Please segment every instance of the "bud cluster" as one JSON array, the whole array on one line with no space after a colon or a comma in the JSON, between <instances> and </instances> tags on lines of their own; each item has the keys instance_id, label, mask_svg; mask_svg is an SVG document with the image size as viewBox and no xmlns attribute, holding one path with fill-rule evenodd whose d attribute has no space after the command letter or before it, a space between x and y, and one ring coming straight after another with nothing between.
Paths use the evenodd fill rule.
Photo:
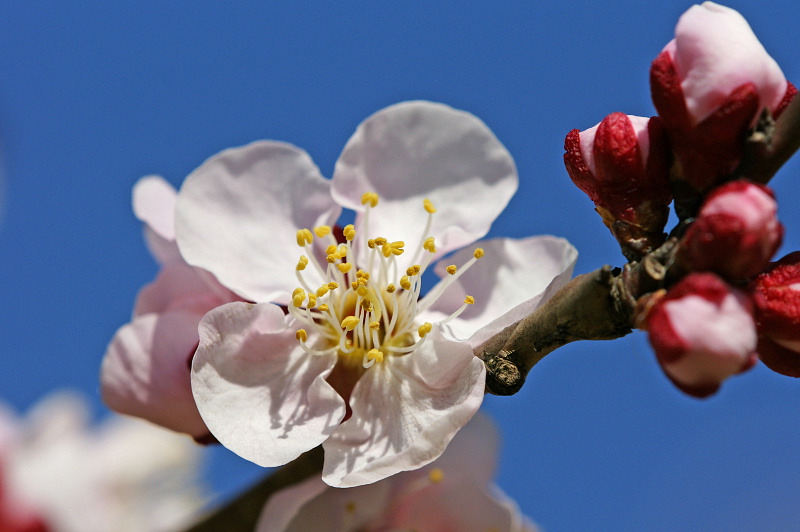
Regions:
<instances>
[{"instance_id":1,"label":"bud cluster","mask_svg":"<svg viewBox=\"0 0 800 532\"><path fill-rule=\"evenodd\" d=\"M800 376L800 251L770 265L770 261L782 242L784 230L777 218L777 204L773 191L761 184L734 178L749 138L756 131L769 136L769 128L797 93L737 11L709 2L690 8L678 21L674 37L653 61L650 73L651 94L658 115L648 119L614 112L589 130L572 130L565 139L565 165L572 181L588 195L629 261L641 261L668 239L664 232L671 203L681 223L671 233L666 271L660 288L640 296L637 325L647 331L658 360L669 379L688 394L703 398L715 392L726 378L751 368L759 356L769 368L787 375Z\"/></svg>"}]
</instances>

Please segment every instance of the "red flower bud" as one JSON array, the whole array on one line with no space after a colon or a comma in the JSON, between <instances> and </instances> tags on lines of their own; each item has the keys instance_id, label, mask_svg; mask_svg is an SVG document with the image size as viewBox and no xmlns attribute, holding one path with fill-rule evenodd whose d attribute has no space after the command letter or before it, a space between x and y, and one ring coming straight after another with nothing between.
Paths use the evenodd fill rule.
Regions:
<instances>
[{"instance_id":1,"label":"red flower bud","mask_svg":"<svg viewBox=\"0 0 800 532\"><path fill-rule=\"evenodd\" d=\"M777 218L777 204L771 190L765 186L742 180L726 184L713 191L706 199L695 222L690 226L681 242L681 251L690 268L696 270L710 270L732 281L750 278L756 275L764 269L782 241L783 227Z\"/></svg>"},{"instance_id":2,"label":"red flower bud","mask_svg":"<svg viewBox=\"0 0 800 532\"><path fill-rule=\"evenodd\" d=\"M652 64L650 77L653 102L667 129L673 149L680 165L681 177L699 192L705 191L731 173L739 163L748 130L755 125L762 110L767 108L776 118L797 90L787 82L777 63L769 56L742 16L734 10L708 1L699 6L695 5L682 15L676 27L674 40L670 42Z\"/></svg>"},{"instance_id":3,"label":"red flower bud","mask_svg":"<svg viewBox=\"0 0 800 532\"><path fill-rule=\"evenodd\" d=\"M779 261L771 265L769 269L757 277L752 286L759 336L759 344L758 349L760 357L765 364L776 372L795 377L800 377L800 250L786 256Z\"/></svg>"},{"instance_id":4,"label":"red flower bud","mask_svg":"<svg viewBox=\"0 0 800 532\"><path fill-rule=\"evenodd\" d=\"M650 119L613 112L597 125L585 131L572 130L565 139L565 166L573 182L591 198L603 220L623 247L623 252L631 259L638 259L645 253L661 244L664 239L663 231L668 215L668 206L672 198L668 181L668 147L659 118Z\"/></svg>"},{"instance_id":5,"label":"red flower bud","mask_svg":"<svg viewBox=\"0 0 800 532\"><path fill-rule=\"evenodd\" d=\"M654 304L647 318L647 326L650 342L665 373L676 386L688 394L699 398L714 394L725 379L748 369L755 363L757 338L751 303L744 292L731 287L713 273L692 273L675 285L660 299Z\"/></svg>"}]
</instances>

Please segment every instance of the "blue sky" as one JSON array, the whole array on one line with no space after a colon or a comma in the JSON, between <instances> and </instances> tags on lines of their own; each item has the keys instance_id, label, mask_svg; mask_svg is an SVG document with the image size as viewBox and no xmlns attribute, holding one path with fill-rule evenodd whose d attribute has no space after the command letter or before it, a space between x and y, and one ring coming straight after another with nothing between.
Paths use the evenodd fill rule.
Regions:
<instances>
[{"instance_id":1,"label":"blue sky","mask_svg":"<svg viewBox=\"0 0 800 532\"><path fill-rule=\"evenodd\" d=\"M96 393L99 362L114 331L128 320L137 290L157 273L130 208L130 188L140 176L156 172L178 186L186 175L208 157L225 148L264 138L288 141L306 149L328 176L342 147L360 120L382 107L406 99L430 99L469 111L483 119L516 158L521 189L491 230L491 237L548 233L566 237L580 250L577 273L624 261L588 199L570 183L562 164L563 138L571 128L587 129L613 111L650 116L648 65L672 36L676 19L691 3L671 1L475 2L236 2L98 2L0 2L0 144L6 181L4 217L0 224L0 397L23 411L52 388L75 387L94 398L98 418L107 414ZM663 377L642 333L621 340L572 344L551 354L533 370L523 391L511 398L487 397L486 409L499 423L504 441L498 482L546 531L695 530L718 531L796 529L800 520L800 383L760 367L725 384L719 394L702 402L683 396ZM800 82L797 24L800 5L779 0L743 0L726 4L741 11L791 81ZM794 160L773 181L786 231L783 253L800 249L800 213L797 190L798 163ZM211 450L210 483L225 495L253 480L262 471L221 449Z\"/></svg>"}]
</instances>

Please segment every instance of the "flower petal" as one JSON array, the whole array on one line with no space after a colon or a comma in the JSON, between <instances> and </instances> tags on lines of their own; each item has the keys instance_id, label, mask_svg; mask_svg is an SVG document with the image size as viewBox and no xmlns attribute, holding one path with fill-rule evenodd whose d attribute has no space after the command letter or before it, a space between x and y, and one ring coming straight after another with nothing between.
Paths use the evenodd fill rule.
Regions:
<instances>
[{"instance_id":1,"label":"flower petal","mask_svg":"<svg viewBox=\"0 0 800 532\"><path fill-rule=\"evenodd\" d=\"M298 229L330 224L338 217L340 210L329 195L330 182L323 178L307 153L291 145L272 141L261 141L243 147L226 150L208 160L187 177L178 195L176 219L176 234L181 253L189 264L208 270L224 285L247 300L288 304L292 288L297 285L295 267L302 250L297 246L296 233Z\"/></svg>"},{"instance_id":2,"label":"flower petal","mask_svg":"<svg viewBox=\"0 0 800 532\"><path fill-rule=\"evenodd\" d=\"M332 488L317 477L283 490L271 497L263 510L256 528L255 532L304 532L313 531L340 532L355 532L382 515L390 501L391 483L381 483L358 487L345 490Z\"/></svg>"},{"instance_id":3,"label":"flower petal","mask_svg":"<svg viewBox=\"0 0 800 532\"><path fill-rule=\"evenodd\" d=\"M361 197L366 192L378 192L381 201L369 217L368 238L381 236L393 241L402 240L410 250L428 236L435 235L438 255L469 244L487 233L491 225L517 189L518 180L514 163L510 154L483 122L471 114L432 102L414 101L393 105L374 114L360 125L345 147L335 167L332 194L341 205L358 212L357 225L363 229L364 213ZM425 198L429 198L437 210L429 234L422 235L428 218L422 204ZM413 261L413 253L406 253L407 262Z\"/></svg>"},{"instance_id":4,"label":"flower petal","mask_svg":"<svg viewBox=\"0 0 800 532\"><path fill-rule=\"evenodd\" d=\"M195 326L201 316L208 311L223 304L237 299L236 295L217 285L217 290L212 290L205 278L200 275L198 269L181 262L167 264L160 272L155 281L142 288L138 295L134 309L134 316L138 316L151 313L161 313L177 310L188 312L197 315Z\"/></svg>"},{"instance_id":5,"label":"flower petal","mask_svg":"<svg viewBox=\"0 0 800 532\"><path fill-rule=\"evenodd\" d=\"M485 381L485 367L466 344L447 341L435 327L420 348L405 356L390 356L366 371L354 388L350 401L353 416L345 421L323 445L326 453L322 479L331 486L350 487L371 483L402 471L418 469L439 457L458 430L471 419L483 400Z\"/></svg>"},{"instance_id":6,"label":"flower petal","mask_svg":"<svg viewBox=\"0 0 800 532\"><path fill-rule=\"evenodd\" d=\"M146 314L138 317L118 330L107 349L101 368L101 390L104 402L115 411L143 418L167 428L201 438L207 435L208 431L197 410L190 388L189 362L198 342L197 325L201 316L184 312L169 312L162 315Z\"/></svg>"},{"instance_id":7,"label":"flower petal","mask_svg":"<svg viewBox=\"0 0 800 532\"><path fill-rule=\"evenodd\" d=\"M192 388L200 413L214 436L227 448L258 465L270 467L284 464L323 442L339 424L345 413L344 401L325 380L336 362L336 356L315 356L307 354L299 345L281 309L277 305L234 302L210 311L199 325L200 343L192 364Z\"/></svg>"},{"instance_id":8,"label":"flower petal","mask_svg":"<svg viewBox=\"0 0 800 532\"><path fill-rule=\"evenodd\" d=\"M160 176L151 175L140 178L134 186L132 197L133 210L136 217L145 224L144 231L145 240L151 253L160 265L182 260L175 241L175 208L177 193L173 186Z\"/></svg>"},{"instance_id":9,"label":"flower petal","mask_svg":"<svg viewBox=\"0 0 800 532\"><path fill-rule=\"evenodd\" d=\"M519 239L492 239L479 243L486 254L458 279L430 309L419 317L421 321L437 322L447 317L458 308L467 293L475 298L475 304L470 306L457 318L442 326L445 336L468 342L472 347L476 347L495 334L530 314L570 280L577 257L577 250L565 239L545 235ZM463 250L448 258L447 263L461 265L471 258L472 250ZM434 267L440 277L447 277L443 260Z\"/></svg>"}]
</instances>

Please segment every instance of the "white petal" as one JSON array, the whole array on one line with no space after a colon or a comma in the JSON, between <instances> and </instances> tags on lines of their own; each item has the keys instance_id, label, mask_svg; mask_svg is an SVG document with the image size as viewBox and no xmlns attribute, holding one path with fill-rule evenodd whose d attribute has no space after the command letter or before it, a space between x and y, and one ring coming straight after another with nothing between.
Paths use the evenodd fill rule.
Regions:
<instances>
[{"instance_id":1,"label":"white petal","mask_svg":"<svg viewBox=\"0 0 800 532\"><path fill-rule=\"evenodd\" d=\"M381 236L393 241L402 240L410 250L427 236L434 235L439 255L471 243L484 235L516 190L518 181L515 165L510 154L483 122L471 114L440 104L422 101L414 101L397 104L377 112L362 123L348 142L335 166L332 194L341 205L362 213L361 197L364 192L378 192L381 201L370 214L367 238ZM425 198L429 198L437 209L430 234L422 235L428 215L422 206ZM401 264L414 259L410 252L400 257ZM363 213L357 216L359 228L363 222Z\"/></svg>"},{"instance_id":2,"label":"white petal","mask_svg":"<svg viewBox=\"0 0 800 532\"><path fill-rule=\"evenodd\" d=\"M227 291L219 285L216 290L212 290L205 278L200 275L198 269L181 262L170 263L162 269L154 282L143 287L137 298L134 310L134 316L152 313L162 313L175 310L180 310L197 315L197 321L208 311L223 304L237 299L233 293Z\"/></svg>"},{"instance_id":3,"label":"white petal","mask_svg":"<svg viewBox=\"0 0 800 532\"><path fill-rule=\"evenodd\" d=\"M519 239L492 239L478 243L485 251L485 255L458 279L445 295L426 313L419 316L420 321L438 322L454 311L453 304L460 305L466 293L475 297L475 304L470 306L457 318L442 327L448 337L468 341L471 346L476 347L495 334L530 314L570 280L577 257L576 249L565 239L545 235ZM472 256L472 250L463 250L436 265L435 270L441 277L446 277L445 267L449 264L462 265Z\"/></svg>"},{"instance_id":4,"label":"white petal","mask_svg":"<svg viewBox=\"0 0 800 532\"><path fill-rule=\"evenodd\" d=\"M148 314L138 317L118 330L111 342L104 357L101 370L101 389L104 401L109 407L118 412L143 418L170 429L200 438L207 435L208 431L197 410L190 387L189 361L198 342L197 326L200 319L199 315L182 312L169 312L162 315Z\"/></svg>"},{"instance_id":5,"label":"white petal","mask_svg":"<svg viewBox=\"0 0 800 532\"><path fill-rule=\"evenodd\" d=\"M295 267L303 250L296 244L296 230L334 222L341 211L329 195L330 182L322 177L318 169L306 152L285 143L262 141L243 147L226 150L208 160L187 177L178 195L176 222L177 241L186 262L209 271L224 285L246 299L254 301L288 303L292 289L296 286Z\"/></svg>"},{"instance_id":6,"label":"white petal","mask_svg":"<svg viewBox=\"0 0 800 532\"><path fill-rule=\"evenodd\" d=\"M390 501L391 484L387 482L343 490L329 487L319 478L313 478L279 492L269 500L259 519L255 532L309 532L314 531L337 532L354 532L362 530L364 526L382 515Z\"/></svg>"},{"instance_id":7,"label":"white petal","mask_svg":"<svg viewBox=\"0 0 800 532\"><path fill-rule=\"evenodd\" d=\"M180 255L175 240L175 208L177 193L173 186L160 176L152 175L140 178L134 186L132 202L135 216L144 223L144 236L151 253L160 264L166 264L180 260Z\"/></svg>"},{"instance_id":8,"label":"white petal","mask_svg":"<svg viewBox=\"0 0 800 532\"><path fill-rule=\"evenodd\" d=\"M390 356L366 371L354 388L350 401L353 415L338 428L324 444L325 454L323 480L332 486L349 487L370 483L402 471L418 469L439 457L458 430L470 420L482 402L485 384L485 369L483 363L473 355L470 347L465 344L448 341L434 328L420 348L406 356L398 357Z\"/></svg>"},{"instance_id":9,"label":"white petal","mask_svg":"<svg viewBox=\"0 0 800 532\"><path fill-rule=\"evenodd\" d=\"M336 356L312 356L303 351L295 338L295 329L288 327L286 317L278 306L266 303L257 305L235 302L214 309L203 318L199 327L200 343L192 364L192 388L200 413L214 436L225 446L246 459L267 467L282 465L323 442L339 424L345 413L344 401L325 380L335 364Z\"/></svg>"}]
</instances>

